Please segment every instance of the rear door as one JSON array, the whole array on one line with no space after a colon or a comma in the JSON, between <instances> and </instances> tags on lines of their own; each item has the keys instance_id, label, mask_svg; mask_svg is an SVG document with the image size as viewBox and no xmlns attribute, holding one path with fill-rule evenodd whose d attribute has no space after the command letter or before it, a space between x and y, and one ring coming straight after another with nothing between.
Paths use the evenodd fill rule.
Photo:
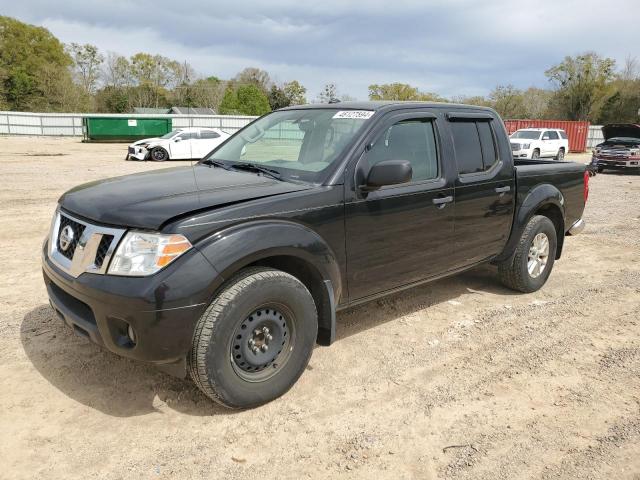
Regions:
<instances>
[{"instance_id":1,"label":"rear door","mask_svg":"<svg viewBox=\"0 0 640 480\"><path fill-rule=\"evenodd\" d=\"M221 135L214 130L210 129L204 129L200 131L200 136L197 142L198 146L197 151L197 158L202 158L212 150L220 143L221 139Z\"/></svg>"},{"instance_id":2,"label":"rear door","mask_svg":"<svg viewBox=\"0 0 640 480\"><path fill-rule=\"evenodd\" d=\"M455 152L455 162L458 174L455 185L456 212L455 217L455 247L451 266L458 268L471 265L491 257L501 252L508 239L514 210L514 194L515 189L511 153L506 140L506 132L499 119L484 113L476 114L465 112L449 112L448 117L448 124ZM505 142L498 142L498 134L505 137Z\"/></svg>"},{"instance_id":3,"label":"rear door","mask_svg":"<svg viewBox=\"0 0 640 480\"><path fill-rule=\"evenodd\" d=\"M435 114L415 110L390 113L366 141L367 148L358 161L355 175L351 169L353 186L345 204L346 222L347 271L349 294L352 301L416 282L442 273L448 269L453 243L454 195L451 174L447 175ZM413 176L411 183L383 187L375 191L365 192L358 188L372 165L385 160L407 160L412 164Z\"/></svg>"},{"instance_id":4,"label":"rear door","mask_svg":"<svg viewBox=\"0 0 640 480\"><path fill-rule=\"evenodd\" d=\"M548 144L548 156L555 156L559 150L561 145L559 133L555 130L551 130L547 132L549 137Z\"/></svg>"}]
</instances>

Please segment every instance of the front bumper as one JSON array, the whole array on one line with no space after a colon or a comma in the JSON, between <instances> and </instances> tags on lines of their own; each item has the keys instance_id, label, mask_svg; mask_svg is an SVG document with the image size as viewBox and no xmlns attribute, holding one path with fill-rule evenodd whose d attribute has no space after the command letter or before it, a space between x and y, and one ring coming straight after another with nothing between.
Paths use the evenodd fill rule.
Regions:
<instances>
[{"instance_id":1,"label":"front bumper","mask_svg":"<svg viewBox=\"0 0 640 480\"><path fill-rule=\"evenodd\" d=\"M638 160L625 159L605 158L593 157L591 164L597 168L606 169L616 169L620 170L633 169L640 169L640 161Z\"/></svg>"},{"instance_id":2,"label":"front bumper","mask_svg":"<svg viewBox=\"0 0 640 480\"><path fill-rule=\"evenodd\" d=\"M181 377L186 376L186 357L190 349L196 324L211 300L215 289L222 283L222 279L202 254L197 249L192 249L160 272L147 277L127 277L84 273L75 278L68 275L51 262L48 256L45 242L43 250L43 274L51 305L58 316L78 334L121 356L152 363L168 373ZM131 341L128 331L129 325L135 333L135 342Z\"/></svg>"},{"instance_id":3,"label":"front bumper","mask_svg":"<svg viewBox=\"0 0 640 480\"><path fill-rule=\"evenodd\" d=\"M145 147L137 146L129 146L127 155L125 159L126 160L134 159L142 161L146 160L148 158L149 152Z\"/></svg>"},{"instance_id":4,"label":"front bumper","mask_svg":"<svg viewBox=\"0 0 640 480\"><path fill-rule=\"evenodd\" d=\"M531 159L533 150L531 149L527 149L529 150L512 150L513 159L514 158L518 158Z\"/></svg>"}]
</instances>

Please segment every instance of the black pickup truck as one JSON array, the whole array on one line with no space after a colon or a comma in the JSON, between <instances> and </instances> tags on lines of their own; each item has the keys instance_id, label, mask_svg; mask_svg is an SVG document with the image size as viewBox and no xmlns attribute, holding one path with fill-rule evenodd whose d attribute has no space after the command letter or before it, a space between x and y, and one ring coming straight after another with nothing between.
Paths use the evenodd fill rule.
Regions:
<instances>
[{"instance_id":1,"label":"black pickup truck","mask_svg":"<svg viewBox=\"0 0 640 480\"><path fill-rule=\"evenodd\" d=\"M347 102L293 107L273 112L246 126L196 164L99 181L74 188L62 196L42 251L44 279L53 310L75 331L118 355L149 362L176 376L190 376L211 399L232 408L254 407L286 393L304 371L316 342L328 346L335 338L337 310L490 262L496 264L502 283L518 291L533 292L543 286L563 248L566 235L581 232L589 178L584 165L569 162L513 160L509 139L499 116L492 109L452 104L387 102Z\"/></svg>"}]
</instances>

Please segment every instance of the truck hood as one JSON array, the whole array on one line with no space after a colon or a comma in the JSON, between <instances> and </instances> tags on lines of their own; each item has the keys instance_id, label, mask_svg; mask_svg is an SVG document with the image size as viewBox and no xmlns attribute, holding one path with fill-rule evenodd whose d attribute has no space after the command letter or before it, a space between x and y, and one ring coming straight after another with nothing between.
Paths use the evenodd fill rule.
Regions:
<instances>
[{"instance_id":1,"label":"truck hood","mask_svg":"<svg viewBox=\"0 0 640 480\"><path fill-rule=\"evenodd\" d=\"M169 168L97 181L81 185L65 193L59 200L61 207L71 213L102 224L156 230L169 220L175 217L199 210L219 207L260 198L309 189L310 185L303 185L277 180L250 172L231 171L199 164L194 166Z\"/></svg>"},{"instance_id":2,"label":"truck hood","mask_svg":"<svg viewBox=\"0 0 640 480\"><path fill-rule=\"evenodd\" d=\"M621 137L636 138L640 139L640 125L634 124L610 124L602 127L602 130L605 140L609 140L611 138Z\"/></svg>"}]
</instances>

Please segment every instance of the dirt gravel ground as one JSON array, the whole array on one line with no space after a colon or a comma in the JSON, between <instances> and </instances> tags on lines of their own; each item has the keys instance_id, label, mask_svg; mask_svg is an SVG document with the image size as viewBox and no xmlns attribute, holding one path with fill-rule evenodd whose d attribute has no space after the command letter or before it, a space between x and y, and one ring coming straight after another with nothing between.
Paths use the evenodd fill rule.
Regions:
<instances>
[{"instance_id":1,"label":"dirt gravel ground","mask_svg":"<svg viewBox=\"0 0 640 480\"><path fill-rule=\"evenodd\" d=\"M543 290L533 294L517 294L498 285L491 267L484 267L339 314L338 340L332 347L317 347L307 372L285 397L252 411L230 412L211 403L192 384L102 350L66 329L49 308L40 270L40 248L59 194L81 182L165 166L123 161L124 145L81 144L78 140L0 137L0 247L0 479L62 478L299 479L305 478L476 479L640 479L640 176L603 174L592 179L584 234L567 240L564 254Z\"/></svg>"}]
</instances>

